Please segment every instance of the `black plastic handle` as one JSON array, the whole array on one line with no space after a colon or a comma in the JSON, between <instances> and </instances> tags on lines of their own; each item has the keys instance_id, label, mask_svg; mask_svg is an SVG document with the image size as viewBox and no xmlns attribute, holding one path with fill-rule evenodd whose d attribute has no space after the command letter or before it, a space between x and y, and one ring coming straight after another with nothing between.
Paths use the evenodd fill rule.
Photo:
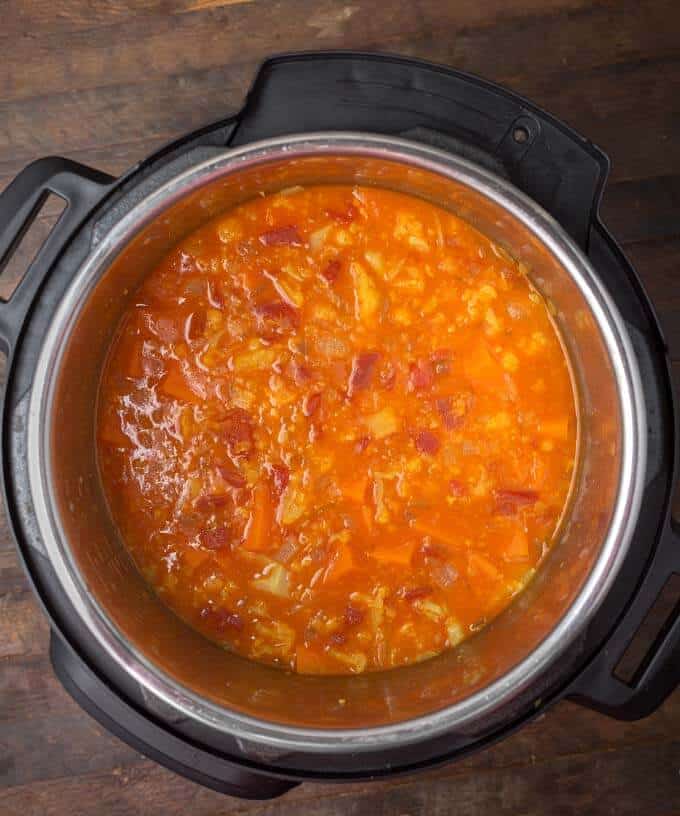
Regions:
<instances>
[{"instance_id":1,"label":"black plastic handle","mask_svg":"<svg viewBox=\"0 0 680 816\"><path fill-rule=\"evenodd\" d=\"M222 793L241 798L264 800L278 797L297 785L294 781L275 777L249 769L201 749L184 739L180 739L147 715L142 715L119 695L113 692L85 663L60 636L51 631L50 656L55 673L64 687L79 705L106 729L139 752L179 774L197 783Z\"/></svg>"},{"instance_id":2,"label":"black plastic handle","mask_svg":"<svg viewBox=\"0 0 680 816\"><path fill-rule=\"evenodd\" d=\"M69 239L88 213L108 192L114 180L111 176L73 161L58 157L48 157L36 161L26 167L0 195L0 274L50 192L66 201L65 209L9 299L0 301L0 350L10 355L20 334L25 318L35 294Z\"/></svg>"},{"instance_id":3,"label":"black plastic handle","mask_svg":"<svg viewBox=\"0 0 680 816\"><path fill-rule=\"evenodd\" d=\"M597 211L609 167L608 157L590 142L519 95L477 77L447 67L393 55L352 52L311 52L282 55L265 61L257 75L230 144L237 145L300 131L349 130L400 135L433 144L442 139L441 146L499 172L553 215L582 248L587 249L591 223Z\"/></svg>"},{"instance_id":4,"label":"black plastic handle","mask_svg":"<svg viewBox=\"0 0 680 816\"><path fill-rule=\"evenodd\" d=\"M604 648L585 669L568 691L567 696L575 701L613 717L624 720L635 720L647 716L657 709L680 683L680 596L673 610L630 684L614 676L615 669L629 644L668 581L674 573L680 574L680 525L671 519L663 532L649 568L631 604Z\"/></svg>"}]
</instances>

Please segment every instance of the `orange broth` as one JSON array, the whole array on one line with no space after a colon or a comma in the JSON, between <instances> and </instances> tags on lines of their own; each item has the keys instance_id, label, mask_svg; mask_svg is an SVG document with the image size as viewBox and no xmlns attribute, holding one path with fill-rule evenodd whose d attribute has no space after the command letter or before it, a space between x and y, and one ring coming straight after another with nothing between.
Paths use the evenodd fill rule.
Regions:
<instances>
[{"instance_id":1,"label":"orange broth","mask_svg":"<svg viewBox=\"0 0 680 816\"><path fill-rule=\"evenodd\" d=\"M321 186L292 189L246 202L185 238L143 282L120 324L100 385L97 438L101 475L115 522L139 569L168 606L207 637L244 656L305 673L352 673L396 667L429 658L462 641L495 617L526 584L549 549L566 502L574 468L577 420L568 364L547 307L520 264L457 216L415 197L370 187Z\"/></svg>"}]
</instances>

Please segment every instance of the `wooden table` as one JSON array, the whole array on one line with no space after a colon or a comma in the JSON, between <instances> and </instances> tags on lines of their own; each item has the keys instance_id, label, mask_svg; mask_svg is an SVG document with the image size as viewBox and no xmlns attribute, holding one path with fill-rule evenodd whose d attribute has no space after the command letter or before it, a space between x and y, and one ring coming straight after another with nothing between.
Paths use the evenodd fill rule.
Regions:
<instances>
[{"instance_id":1,"label":"wooden table","mask_svg":"<svg viewBox=\"0 0 680 816\"><path fill-rule=\"evenodd\" d=\"M350 0L346 4L328 0L106 0L15 0L0 7L0 189L29 161L47 154L61 154L117 174L167 141L238 108L259 61L273 52L296 49L339 48L386 50L447 63L501 83L529 97L603 146L614 164L604 209L606 220L637 267L660 314L674 359L680 363L680 5L677 0L598 2L582 0ZM5 816L90 816L258 814L534 814L631 814L645 816L680 814L680 692L676 692L656 714L638 723L615 722L565 701L495 748L443 769L385 783L342 786L302 786L273 803L244 802L201 789L146 760L108 734L73 703L54 678L47 657L48 628L19 565L5 525L0 528L0 815ZM47 211L29 237L29 250L53 223Z\"/></svg>"}]
</instances>

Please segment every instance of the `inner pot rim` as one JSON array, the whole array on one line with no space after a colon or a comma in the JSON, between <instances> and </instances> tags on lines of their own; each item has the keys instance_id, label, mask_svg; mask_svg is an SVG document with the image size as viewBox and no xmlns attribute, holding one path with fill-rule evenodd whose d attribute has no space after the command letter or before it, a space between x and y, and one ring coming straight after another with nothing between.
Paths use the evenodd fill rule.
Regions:
<instances>
[{"instance_id":1,"label":"inner pot rim","mask_svg":"<svg viewBox=\"0 0 680 816\"><path fill-rule=\"evenodd\" d=\"M140 201L96 244L65 292L45 337L31 390L27 435L28 473L35 514L48 556L67 596L101 647L147 691L184 715L230 735L280 749L316 752L332 749L345 752L374 750L385 744L405 744L427 739L490 714L527 687L571 645L597 610L616 576L629 547L642 496L646 460L645 403L637 361L622 317L585 256L554 219L512 185L470 162L437 149L396 138L349 132L328 132L276 138L225 151L182 172ZM621 470L614 509L603 544L589 575L569 608L541 643L509 672L474 694L443 709L389 725L340 729L304 728L276 723L221 707L174 680L127 641L89 591L66 540L52 488L51 417L55 388L66 342L90 293L115 256L146 226L177 200L218 178L249 167L280 159L322 155L353 155L407 164L448 178L481 194L520 221L552 254L578 286L598 325L614 371L621 416Z\"/></svg>"}]
</instances>

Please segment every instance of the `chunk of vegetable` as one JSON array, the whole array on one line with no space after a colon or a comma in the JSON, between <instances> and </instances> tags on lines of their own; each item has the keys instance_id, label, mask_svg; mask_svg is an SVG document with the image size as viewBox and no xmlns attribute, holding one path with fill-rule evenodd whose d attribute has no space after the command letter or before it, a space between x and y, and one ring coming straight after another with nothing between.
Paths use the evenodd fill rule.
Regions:
<instances>
[{"instance_id":1,"label":"chunk of vegetable","mask_svg":"<svg viewBox=\"0 0 680 816\"><path fill-rule=\"evenodd\" d=\"M285 301L274 301L259 304L254 307L254 311L256 318L256 326L259 334L270 337L291 333L299 326L299 313L297 309Z\"/></svg>"},{"instance_id":2,"label":"chunk of vegetable","mask_svg":"<svg viewBox=\"0 0 680 816\"><path fill-rule=\"evenodd\" d=\"M382 439L396 432L400 426L396 415L394 411L389 405L381 410L364 418L364 423L375 439Z\"/></svg>"},{"instance_id":3,"label":"chunk of vegetable","mask_svg":"<svg viewBox=\"0 0 680 816\"><path fill-rule=\"evenodd\" d=\"M411 563L416 546L416 542L411 541L395 545L388 544L375 547L370 554L381 563L389 563L398 565L407 566Z\"/></svg>"},{"instance_id":4,"label":"chunk of vegetable","mask_svg":"<svg viewBox=\"0 0 680 816\"><path fill-rule=\"evenodd\" d=\"M243 409L239 408L233 408L228 411L223 421L222 426L224 438L230 455L234 457L240 457L249 456L253 449L254 443L254 434L251 415Z\"/></svg>"},{"instance_id":5,"label":"chunk of vegetable","mask_svg":"<svg viewBox=\"0 0 680 816\"><path fill-rule=\"evenodd\" d=\"M355 317L365 323L371 321L376 315L381 304L381 297L378 289L372 278L363 265L357 262L352 262L350 266L350 273L354 283L355 305Z\"/></svg>"},{"instance_id":6,"label":"chunk of vegetable","mask_svg":"<svg viewBox=\"0 0 680 816\"><path fill-rule=\"evenodd\" d=\"M178 400L182 402L195 403L199 401L202 395L194 390L185 378L180 366L176 361L168 361L166 368L166 373L160 385L160 389L165 395Z\"/></svg>"},{"instance_id":7,"label":"chunk of vegetable","mask_svg":"<svg viewBox=\"0 0 680 816\"><path fill-rule=\"evenodd\" d=\"M298 478L291 478L281 498L277 512L277 520L280 525L291 525L301 518L306 509L306 502L304 493L302 491Z\"/></svg>"},{"instance_id":8,"label":"chunk of vegetable","mask_svg":"<svg viewBox=\"0 0 680 816\"><path fill-rule=\"evenodd\" d=\"M292 225L283 226L264 232L259 235L259 240L262 245L270 247L273 246L291 246L300 247L303 243L296 226Z\"/></svg>"},{"instance_id":9,"label":"chunk of vegetable","mask_svg":"<svg viewBox=\"0 0 680 816\"><path fill-rule=\"evenodd\" d=\"M271 526L274 516L269 487L265 481L260 481L253 490L253 497L251 513L245 529L245 539L242 545L245 549L252 551L261 551L270 549L272 545L271 532Z\"/></svg>"},{"instance_id":10,"label":"chunk of vegetable","mask_svg":"<svg viewBox=\"0 0 680 816\"><path fill-rule=\"evenodd\" d=\"M495 489L494 496L496 503L496 512L501 515L516 515L523 507L530 507L538 501L539 495L537 491L530 490Z\"/></svg>"},{"instance_id":11,"label":"chunk of vegetable","mask_svg":"<svg viewBox=\"0 0 680 816\"><path fill-rule=\"evenodd\" d=\"M501 393L504 388L504 369L483 344L479 343L470 349L463 359L463 369L466 377L475 388L486 393Z\"/></svg>"},{"instance_id":12,"label":"chunk of vegetable","mask_svg":"<svg viewBox=\"0 0 680 816\"><path fill-rule=\"evenodd\" d=\"M415 391L428 389L433 385L434 379L434 371L433 366L430 360L421 360L411 364L409 370L409 389Z\"/></svg>"},{"instance_id":13,"label":"chunk of vegetable","mask_svg":"<svg viewBox=\"0 0 680 816\"><path fill-rule=\"evenodd\" d=\"M352 397L356 391L368 388L371 384L376 364L380 356L378 352L372 351L360 353L353 358L351 371L348 384L348 396Z\"/></svg>"},{"instance_id":14,"label":"chunk of vegetable","mask_svg":"<svg viewBox=\"0 0 680 816\"><path fill-rule=\"evenodd\" d=\"M215 550L225 548L229 546L229 530L225 527L219 527L217 528L204 530L199 537L200 545L206 549Z\"/></svg>"},{"instance_id":15,"label":"chunk of vegetable","mask_svg":"<svg viewBox=\"0 0 680 816\"><path fill-rule=\"evenodd\" d=\"M350 547L339 541L336 545L334 554L331 562L324 574L323 578L325 582L331 579L336 580L340 578L354 568L354 561Z\"/></svg>"},{"instance_id":16,"label":"chunk of vegetable","mask_svg":"<svg viewBox=\"0 0 680 816\"><path fill-rule=\"evenodd\" d=\"M262 370L271 368L279 356L280 352L276 348L266 347L261 347L242 351L233 356L232 362L233 370L237 372L241 372L255 370Z\"/></svg>"},{"instance_id":17,"label":"chunk of vegetable","mask_svg":"<svg viewBox=\"0 0 680 816\"><path fill-rule=\"evenodd\" d=\"M446 621L447 642L450 647L453 647L465 639L465 634L462 626L455 618L449 617Z\"/></svg>"},{"instance_id":18,"label":"chunk of vegetable","mask_svg":"<svg viewBox=\"0 0 680 816\"><path fill-rule=\"evenodd\" d=\"M427 429L423 429L414 433L414 442L416 449L419 453L431 456L435 455L439 450L440 446L440 442L436 435Z\"/></svg>"},{"instance_id":19,"label":"chunk of vegetable","mask_svg":"<svg viewBox=\"0 0 680 816\"><path fill-rule=\"evenodd\" d=\"M328 651L335 659L347 666L352 673L360 673L365 670L367 663L367 658L365 654L359 653L346 653L336 649L332 649Z\"/></svg>"},{"instance_id":20,"label":"chunk of vegetable","mask_svg":"<svg viewBox=\"0 0 680 816\"><path fill-rule=\"evenodd\" d=\"M251 581L251 586L257 591L261 591L282 598L286 598L290 595L289 582L289 572L283 565L277 562L271 562L263 571L263 577L255 580Z\"/></svg>"}]
</instances>

